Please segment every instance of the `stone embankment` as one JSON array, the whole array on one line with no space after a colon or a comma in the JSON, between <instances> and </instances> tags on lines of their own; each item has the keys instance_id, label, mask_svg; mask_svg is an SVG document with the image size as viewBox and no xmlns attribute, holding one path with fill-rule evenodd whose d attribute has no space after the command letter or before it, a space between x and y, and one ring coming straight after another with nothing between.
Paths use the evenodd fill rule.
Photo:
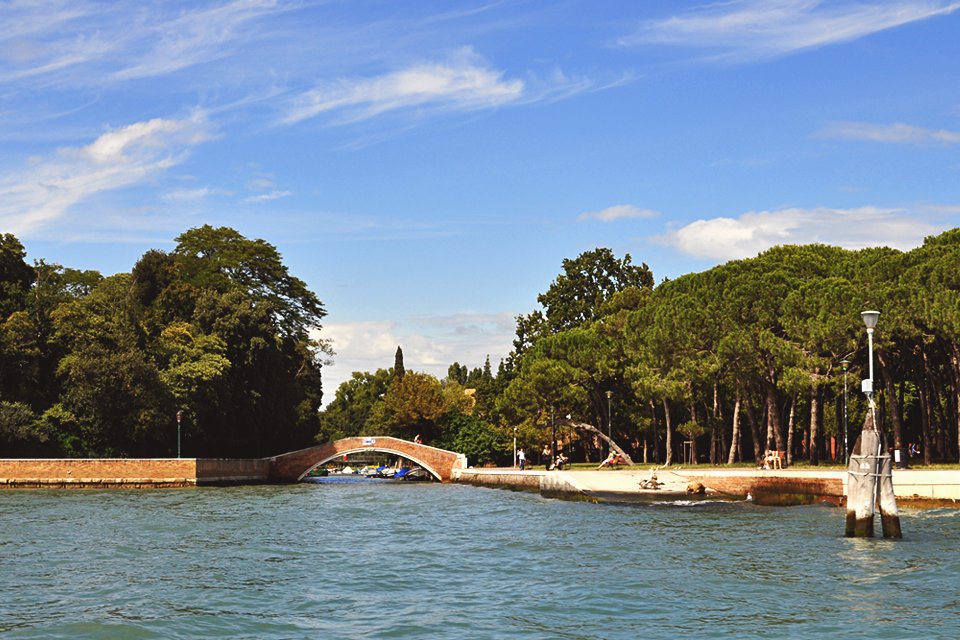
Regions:
<instances>
[{"instance_id":1,"label":"stone embankment","mask_svg":"<svg viewBox=\"0 0 960 640\"><path fill-rule=\"evenodd\" d=\"M701 496L727 497L733 499L751 499L758 504L773 505L809 504L819 502L843 504L847 472L839 470L763 470L684 467L656 471L657 489L643 488L642 484L648 485L653 473L649 470L558 471L475 468L455 471L453 481L477 485L534 491L546 496L593 500L600 502L626 502L670 500ZM897 501L905 506L960 506L960 471L895 470L893 478Z\"/></svg>"},{"instance_id":2,"label":"stone embankment","mask_svg":"<svg viewBox=\"0 0 960 640\"><path fill-rule=\"evenodd\" d=\"M141 459L129 458L125 459L0 459L0 488L160 488L266 482L269 476L270 461L254 459Z\"/></svg>"},{"instance_id":3,"label":"stone embankment","mask_svg":"<svg viewBox=\"0 0 960 640\"><path fill-rule=\"evenodd\" d=\"M784 505L820 502L843 503L846 489L847 472L839 470L771 470L704 468L688 466L661 469L656 472L657 488L649 488L653 471L640 469L559 471L473 468L452 470L450 479L454 482L531 491L547 496L610 502L672 500L701 495L745 499L749 497L758 504ZM234 484L261 484L277 480L271 474L271 459L168 459L0 459L0 488L155 488ZM910 470L893 470L893 483L898 503L904 506L960 506L960 470ZM703 493L689 493L691 489L703 488Z\"/></svg>"}]
</instances>

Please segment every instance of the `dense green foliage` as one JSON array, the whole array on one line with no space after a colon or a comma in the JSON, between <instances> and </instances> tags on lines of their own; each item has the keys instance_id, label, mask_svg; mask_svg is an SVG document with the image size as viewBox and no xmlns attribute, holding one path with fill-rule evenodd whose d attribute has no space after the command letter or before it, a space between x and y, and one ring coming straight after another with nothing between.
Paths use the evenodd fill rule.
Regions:
<instances>
[{"instance_id":1,"label":"dense green foliage","mask_svg":"<svg viewBox=\"0 0 960 640\"><path fill-rule=\"evenodd\" d=\"M445 381L419 380L417 388L394 386L388 372L346 383L363 406L363 420L351 422L351 402L331 406L324 414L343 434L388 432L407 437L420 432L469 455L472 463L509 462L514 433L528 452L538 453L555 430L558 444L576 457L598 460L605 447L596 436L575 428L578 421L595 425L638 460L668 462L708 460L715 463L757 460L767 448L787 451L790 458L817 462L843 459L844 383L847 387L847 441L852 448L867 407L858 381L867 375L866 335L859 312L874 307L882 312L875 343L875 386L882 421L893 448L916 443L925 461L958 459L960 448L960 229L927 239L923 246L906 253L888 249L847 250L821 245L775 247L751 259L734 261L655 286L649 270L602 248L562 262L562 273L538 299L541 308L518 318L515 349L497 374L452 363ZM476 404L457 407L452 399L466 388ZM441 403L440 389L452 390ZM841 362L850 361L846 377Z\"/></svg>"},{"instance_id":2,"label":"dense green foliage","mask_svg":"<svg viewBox=\"0 0 960 640\"><path fill-rule=\"evenodd\" d=\"M960 229L927 240L921 248L905 253L887 249L849 251L822 245L776 247L752 259L736 261L647 288L626 289L598 303L595 315L575 326L530 337L529 316L518 321L518 346L523 344L515 377L500 404L513 420L542 424L546 406L611 430L616 440L639 457L670 463L680 457L725 462L756 460L767 447L816 464L824 458L842 458L844 376L840 361L849 359L848 438L851 447L866 411L858 379L867 376L866 334L859 311L875 308L883 312L876 332L875 385L882 418L893 447L904 449L909 441L918 444L925 460L957 460L960 443L960 275ZM681 433L684 446L679 446L674 433Z\"/></svg>"},{"instance_id":3,"label":"dense green foliage","mask_svg":"<svg viewBox=\"0 0 960 640\"><path fill-rule=\"evenodd\" d=\"M276 249L261 240L249 241L231 229L204 227L184 232L173 252L148 251L129 272L108 277L37 261L27 265L22 245L11 235L0 236L0 449L4 455L169 455L175 451L176 411L183 411L184 454L211 456L259 456L353 435L393 435L467 453L472 464L510 464L514 437L532 461L553 438L572 457L599 460L606 448L596 434L575 425L586 423L609 435L637 461L755 461L768 447L814 463L843 457L844 387L848 388L848 442L852 446L866 411L859 380L867 375L866 335L859 312L873 307L882 313L875 337L875 386L882 424L894 448L917 443L925 462L958 460L960 444L960 229L949 231L908 252L885 249L848 250L821 245L775 247L751 259L735 261L655 285L649 268L600 248L563 261L561 274L538 299L541 308L517 318L515 349L497 369L451 364L444 380L405 368L399 346L393 368L353 374L321 413L320 358L327 348L309 337L325 314L321 302L285 268Z\"/></svg>"},{"instance_id":4,"label":"dense green foliage","mask_svg":"<svg viewBox=\"0 0 960 640\"><path fill-rule=\"evenodd\" d=\"M82 272L44 263L27 266L21 244L10 235L0 238L0 311L0 448L4 455L69 455L168 456L176 453L177 411L182 411L182 452L189 456L264 456L310 444L318 428L317 410L322 396L319 358L325 346L308 338L325 314L322 304L301 280L289 274L275 248L261 240L248 240L232 229L206 226L182 233L174 252L147 251L130 272L103 278L95 272Z\"/></svg>"}]
</instances>

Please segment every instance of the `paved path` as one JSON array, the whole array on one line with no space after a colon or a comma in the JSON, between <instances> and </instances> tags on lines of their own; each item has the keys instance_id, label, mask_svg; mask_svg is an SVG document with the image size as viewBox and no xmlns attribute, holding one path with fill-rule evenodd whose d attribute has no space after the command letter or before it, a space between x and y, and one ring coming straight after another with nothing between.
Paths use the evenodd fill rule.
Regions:
<instances>
[{"instance_id":1,"label":"paved path","mask_svg":"<svg viewBox=\"0 0 960 640\"><path fill-rule=\"evenodd\" d=\"M641 482L651 478L651 469L546 471L542 469L522 471L514 469L471 469L460 471L455 481L539 490L543 493L578 494L603 500L664 498L671 499L687 495L690 483L702 483L709 492L744 496L748 493L761 491L816 494L839 500L845 495L846 471L837 469L808 469L762 470L738 468L726 469L714 467L677 466L657 471L657 480L662 484L659 490L641 489ZM893 480L897 498L907 504L911 502L950 505L960 506L960 470L908 470L893 470Z\"/></svg>"}]
</instances>

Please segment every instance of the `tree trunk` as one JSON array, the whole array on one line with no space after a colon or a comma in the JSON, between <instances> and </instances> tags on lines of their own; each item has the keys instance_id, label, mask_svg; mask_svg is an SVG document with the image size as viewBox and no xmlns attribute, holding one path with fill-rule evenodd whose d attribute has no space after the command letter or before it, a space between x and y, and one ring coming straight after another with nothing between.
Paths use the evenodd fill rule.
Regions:
<instances>
[{"instance_id":1,"label":"tree trunk","mask_svg":"<svg viewBox=\"0 0 960 640\"><path fill-rule=\"evenodd\" d=\"M612 439L608 437L605 433L593 425L587 423L572 421L566 421L565 424L575 429L587 431L591 433L608 444L610 451L618 454L623 457L628 465L633 465L634 463L631 456Z\"/></svg>"},{"instance_id":2,"label":"tree trunk","mask_svg":"<svg viewBox=\"0 0 960 640\"><path fill-rule=\"evenodd\" d=\"M714 382L713 389L713 399L711 429L711 444L709 458L711 465L717 465L719 456L722 456L722 451L720 443L720 427L721 421L719 415L719 393L718 384Z\"/></svg>"},{"instance_id":3,"label":"tree trunk","mask_svg":"<svg viewBox=\"0 0 960 640\"><path fill-rule=\"evenodd\" d=\"M817 444L820 429L819 418L819 390L816 386L811 389L810 398L810 439L809 437L810 464L815 466L819 464L819 452Z\"/></svg>"},{"instance_id":4,"label":"tree trunk","mask_svg":"<svg viewBox=\"0 0 960 640\"><path fill-rule=\"evenodd\" d=\"M776 446L776 450L785 450L785 444L783 441L782 427L776 400L776 388L771 382L766 382L766 393L767 415L769 423L768 430L773 431L773 438Z\"/></svg>"},{"instance_id":5,"label":"tree trunk","mask_svg":"<svg viewBox=\"0 0 960 640\"><path fill-rule=\"evenodd\" d=\"M960 452L960 345L955 342L950 342L951 351L950 356L950 362L953 375L953 392L954 424L957 435L957 442L958 452Z\"/></svg>"},{"instance_id":6,"label":"tree trunk","mask_svg":"<svg viewBox=\"0 0 960 640\"><path fill-rule=\"evenodd\" d=\"M951 425L947 415L949 399L941 397L941 390L945 390L950 386L935 371L930 374L930 397L932 405L931 412L936 419L938 431L941 435L941 452L944 462L949 461L956 453L953 449L954 440L951 436Z\"/></svg>"},{"instance_id":7,"label":"tree trunk","mask_svg":"<svg viewBox=\"0 0 960 640\"><path fill-rule=\"evenodd\" d=\"M787 459L786 461L788 466L792 465L794 429L795 416L796 400L795 396L791 398L788 422L787 446L786 453Z\"/></svg>"},{"instance_id":8,"label":"tree trunk","mask_svg":"<svg viewBox=\"0 0 960 640\"><path fill-rule=\"evenodd\" d=\"M927 396L927 412L931 433L935 435L938 449L938 458L942 461L946 461L950 454L946 429L942 414L942 409L938 391L939 386L936 382L936 377L931 368L928 355L925 349L921 345L921 354L923 366L923 375Z\"/></svg>"},{"instance_id":9,"label":"tree trunk","mask_svg":"<svg viewBox=\"0 0 960 640\"><path fill-rule=\"evenodd\" d=\"M668 401L665 399L662 401L665 415L665 428L666 432L665 441L666 450L665 459L665 465L671 465L673 456L672 445L672 429L670 413Z\"/></svg>"},{"instance_id":10,"label":"tree trunk","mask_svg":"<svg viewBox=\"0 0 960 640\"><path fill-rule=\"evenodd\" d=\"M691 422L694 426L694 431L690 436L690 450L691 464L698 464L697 443L697 432L699 429L696 418L695 407L691 399L689 408L690 412Z\"/></svg>"},{"instance_id":11,"label":"tree trunk","mask_svg":"<svg viewBox=\"0 0 960 640\"><path fill-rule=\"evenodd\" d=\"M888 356L883 349L877 351L878 362L880 371L880 376L883 381L886 392L889 417L893 427L893 445L895 450L900 451L900 455L904 456L902 435L903 433L903 425L902 416L899 404Z\"/></svg>"},{"instance_id":12,"label":"tree trunk","mask_svg":"<svg viewBox=\"0 0 960 640\"><path fill-rule=\"evenodd\" d=\"M758 462L762 459L763 449L763 445L761 439L760 425L749 399L743 403L743 408L746 414L748 422L750 426L753 443L754 457L754 461Z\"/></svg>"},{"instance_id":13,"label":"tree trunk","mask_svg":"<svg viewBox=\"0 0 960 640\"><path fill-rule=\"evenodd\" d=\"M659 462L661 458L659 457L658 423L656 413L656 407L654 402L652 399L648 401L651 414L651 421L653 433L653 456L655 462Z\"/></svg>"},{"instance_id":14,"label":"tree trunk","mask_svg":"<svg viewBox=\"0 0 960 640\"><path fill-rule=\"evenodd\" d=\"M921 420L922 454L926 465L931 464L933 457L931 449L933 442L933 438L931 437L928 401L925 383L921 375L921 379L917 385L919 397Z\"/></svg>"},{"instance_id":15,"label":"tree trunk","mask_svg":"<svg viewBox=\"0 0 960 640\"><path fill-rule=\"evenodd\" d=\"M740 413L741 399L739 386L735 393L735 401L732 420L732 434L727 463L728 465L734 463L740 446Z\"/></svg>"}]
</instances>

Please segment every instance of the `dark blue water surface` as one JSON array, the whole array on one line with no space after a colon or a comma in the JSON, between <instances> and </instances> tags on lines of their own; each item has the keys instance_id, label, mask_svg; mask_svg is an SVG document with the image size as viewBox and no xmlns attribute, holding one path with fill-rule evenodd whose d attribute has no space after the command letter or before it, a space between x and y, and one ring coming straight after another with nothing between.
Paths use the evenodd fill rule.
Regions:
<instances>
[{"instance_id":1,"label":"dark blue water surface","mask_svg":"<svg viewBox=\"0 0 960 640\"><path fill-rule=\"evenodd\" d=\"M9 638L497 638L844 637L849 638L960 637L960 510L924 510L902 512L904 541L843 538L844 511L828 506L766 508L747 503L705 502L610 506L544 499L534 494L451 485L374 482L136 491L0 491L0 637Z\"/></svg>"}]
</instances>

